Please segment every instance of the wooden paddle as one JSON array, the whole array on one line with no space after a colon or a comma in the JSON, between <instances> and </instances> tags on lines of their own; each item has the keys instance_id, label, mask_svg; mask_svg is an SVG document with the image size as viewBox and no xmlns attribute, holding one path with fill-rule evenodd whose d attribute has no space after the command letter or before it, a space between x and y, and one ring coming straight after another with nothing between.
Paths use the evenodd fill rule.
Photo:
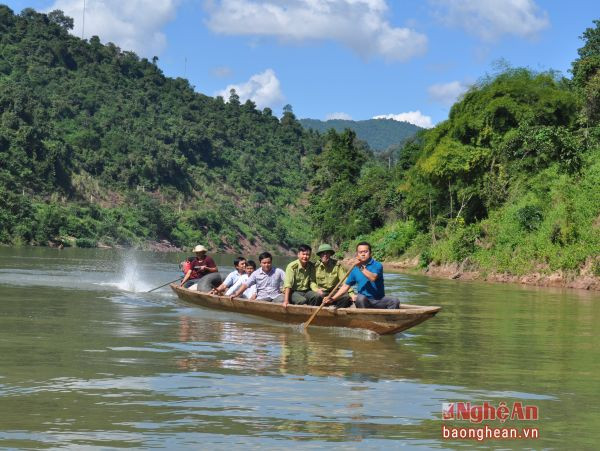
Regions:
<instances>
[{"instance_id":1,"label":"wooden paddle","mask_svg":"<svg viewBox=\"0 0 600 451\"><path fill-rule=\"evenodd\" d=\"M302 325L304 329L307 329L310 324L325 304L322 302L318 309L314 312L308 320L307 322ZM345 275L338 283L330 293L332 297L336 292L341 283L346 280L350 273L354 267L353 265L346 273Z\"/></svg>"},{"instance_id":2,"label":"wooden paddle","mask_svg":"<svg viewBox=\"0 0 600 451\"><path fill-rule=\"evenodd\" d=\"M156 290L169 284L173 283L182 279L183 277L184 276L179 277L179 278L172 281L166 283L150 290L146 292L148 293L152 292Z\"/></svg>"}]
</instances>

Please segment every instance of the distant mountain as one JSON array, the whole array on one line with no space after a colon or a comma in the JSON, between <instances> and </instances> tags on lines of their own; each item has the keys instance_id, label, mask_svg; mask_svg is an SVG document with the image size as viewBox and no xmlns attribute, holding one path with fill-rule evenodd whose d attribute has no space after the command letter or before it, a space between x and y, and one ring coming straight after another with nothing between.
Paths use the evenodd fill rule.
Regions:
<instances>
[{"instance_id":1,"label":"distant mountain","mask_svg":"<svg viewBox=\"0 0 600 451\"><path fill-rule=\"evenodd\" d=\"M402 122L391 119L372 119L359 121L336 119L324 121L313 119L301 119L300 122L305 129L312 129L323 133L332 128L339 132L348 128L356 132L357 136L368 143L371 148L376 151L382 151L391 146L400 144L417 133L421 128L407 122Z\"/></svg>"}]
</instances>

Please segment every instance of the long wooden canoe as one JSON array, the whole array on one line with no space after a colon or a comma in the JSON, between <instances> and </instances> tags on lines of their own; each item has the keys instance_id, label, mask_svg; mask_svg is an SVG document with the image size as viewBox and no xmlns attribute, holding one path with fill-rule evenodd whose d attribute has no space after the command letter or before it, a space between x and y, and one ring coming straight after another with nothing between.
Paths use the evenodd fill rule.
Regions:
<instances>
[{"instance_id":1,"label":"long wooden canoe","mask_svg":"<svg viewBox=\"0 0 600 451\"><path fill-rule=\"evenodd\" d=\"M399 309L369 309L343 308L335 309L328 307L322 308L311 324L317 326L340 327L363 329L367 329L382 335L394 334L410 328L421 323L434 316L442 309L437 306L422 306L407 304L401 304ZM301 305L289 305L284 308L281 304L238 298L231 299L226 296L219 296L187 289L175 284L170 284L172 289L180 299L205 307L215 309L254 315L287 323L298 324L306 322L317 307Z\"/></svg>"}]
</instances>

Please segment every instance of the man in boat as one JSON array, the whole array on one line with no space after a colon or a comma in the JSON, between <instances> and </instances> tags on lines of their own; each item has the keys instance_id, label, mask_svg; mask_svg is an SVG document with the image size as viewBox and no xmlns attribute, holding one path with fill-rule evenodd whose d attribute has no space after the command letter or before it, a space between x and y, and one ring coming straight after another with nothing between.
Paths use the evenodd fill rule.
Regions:
<instances>
[{"instance_id":1,"label":"man in boat","mask_svg":"<svg viewBox=\"0 0 600 451\"><path fill-rule=\"evenodd\" d=\"M315 265L310 260L312 248L305 244L301 244L298 249L297 256L298 258L287 265L285 273L284 294L283 306L285 307L290 303L298 305L320 305L322 301L322 297L317 293L318 287L316 281Z\"/></svg>"},{"instance_id":2,"label":"man in boat","mask_svg":"<svg viewBox=\"0 0 600 451\"><path fill-rule=\"evenodd\" d=\"M202 245L197 245L194 249L195 257L190 261L184 262L183 268L185 275L181 282L181 286L188 288L194 284L198 283L201 279L209 274L218 272L217 266L212 258L207 255L207 249ZM209 287L206 291L210 291Z\"/></svg>"},{"instance_id":3,"label":"man in boat","mask_svg":"<svg viewBox=\"0 0 600 451\"><path fill-rule=\"evenodd\" d=\"M395 309L399 308L400 301L395 298L385 296L383 269L382 264L373 259L371 255L371 245L366 241L358 243L356 250L356 256L352 263L354 267L343 285L334 295L325 299L324 303L328 304L332 302L335 302L348 292L351 287L355 287L356 295L354 302L357 308Z\"/></svg>"},{"instance_id":4,"label":"man in boat","mask_svg":"<svg viewBox=\"0 0 600 451\"><path fill-rule=\"evenodd\" d=\"M229 296L232 298L240 296L247 289L255 285L257 293L256 298L258 300L278 303L282 303L284 298L280 288L284 284L285 274L280 268L272 268L272 256L269 252L264 252L259 255L260 268L253 272L246 282L242 283L235 293Z\"/></svg>"},{"instance_id":5,"label":"man in boat","mask_svg":"<svg viewBox=\"0 0 600 451\"><path fill-rule=\"evenodd\" d=\"M237 257L233 262L235 270L228 274L222 284L212 290L211 289L211 294L215 294L219 295L222 294L232 287L241 277L246 274L245 268L247 263L245 257Z\"/></svg>"},{"instance_id":6,"label":"man in boat","mask_svg":"<svg viewBox=\"0 0 600 451\"><path fill-rule=\"evenodd\" d=\"M245 273L236 281L234 285L229 288L225 294L228 296L234 294L243 283L247 281L250 276L256 269L256 263L252 260L247 260L245 267ZM239 297L247 299L256 299L256 284L255 284L244 291Z\"/></svg>"},{"instance_id":7,"label":"man in boat","mask_svg":"<svg viewBox=\"0 0 600 451\"><path fill-rule=\"evenodd\" d=\"M327 298L332 292L332 291L345 276L346 272L342 266L337 260L333 259L334 251L332 247L328 244L321 244L316 252L319 259L315 266L317 288L317 293L323 298ZM329 302L339 308L349 307L352 303L351 295L354 293L351 287L349 292L340 297L334 302Z\"/></svg>"}]
</instances>

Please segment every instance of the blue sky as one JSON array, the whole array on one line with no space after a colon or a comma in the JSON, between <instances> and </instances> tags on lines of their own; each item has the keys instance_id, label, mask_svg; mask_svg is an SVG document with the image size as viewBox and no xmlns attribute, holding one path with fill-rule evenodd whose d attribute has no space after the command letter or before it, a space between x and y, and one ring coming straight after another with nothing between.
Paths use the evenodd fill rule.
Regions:
<instances>
[{"instance_id":1,"label":"blue sky","mask_svg":"<svg viewBox=\"0 0 600 451\"><path fill-rule=\"evenodd\" d=\"M159 56L158 64L167 76L188 78L197 91L209 95L225 94L234 86L243 100L250 98L261 108L270 107L279 115L284 104L291 104L297 117L323 119L338 117L360 120L383 116L404 120L423 126L431 126L445 119L451 105L460 94L481 77L495 72L501 61L538 70L556 69L566 75L582 44L578 36L600 16L600 2L586 0L400 0L86 0L85 24L83 20L83 0L0 0L16 12L28 7L41 11L61 9L75 20L74 34L88 38L97 34L104 43L111 42L146 57Z\"/></svg>"}]
</instances>

